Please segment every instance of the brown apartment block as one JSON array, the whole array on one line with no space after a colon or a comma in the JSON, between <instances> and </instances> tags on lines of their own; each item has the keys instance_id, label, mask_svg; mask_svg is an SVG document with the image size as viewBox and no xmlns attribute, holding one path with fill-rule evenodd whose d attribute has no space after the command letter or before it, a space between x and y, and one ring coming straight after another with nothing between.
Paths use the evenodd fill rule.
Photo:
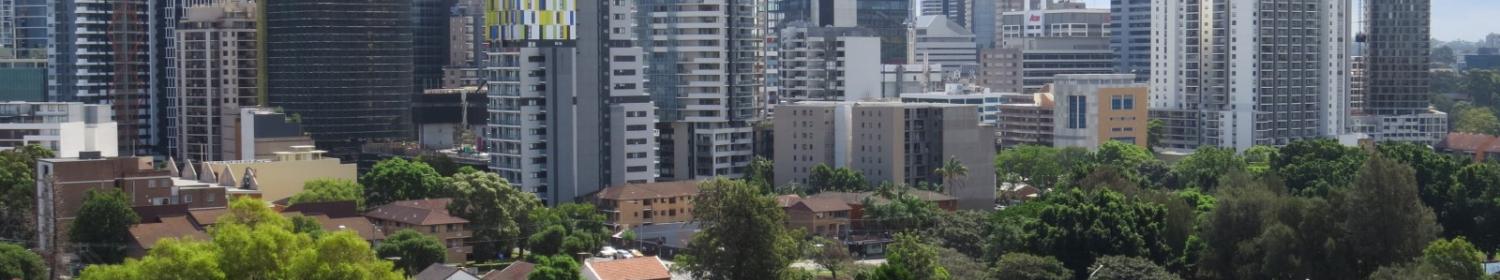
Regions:
<instances>
[{"instance_id":1,"label":"brown apartment block","mask_svg":"<svg viewBox=\"0 0 1500 280\"><path fill-rule=\"evenodd\" d=\"M444 198L440 199L408 200L395 202L375 208L363 214L384 234L392 234L404 229L410 229L436 238L442 241L447 249L447 263L461 263L467 261L468 254L472 253L472 247L466 241L472 237L472 231L467 228L468 220L450 215L447 208L452 199Z\"/></svg>"},{"instance_id":2,"label":"brown apartment block","mask_svg":"<svg viewBox=\"0 0 1500 280\"><path fill-rule=\"evenodd\" d=\"M621 230L643 225L667 223L686 222L692 219L691 211L693 198L699 194L698 181L673 181L665 182L621 185L600 190L595 197L597 209L606 215L606 224L617 230Z\"/></svg>"},{"instance_id":3,"label":"brown apartment block","mask_svg":"<svg viewBox=\"0 0 1500 280\"><path fill-rule=\"evenodd\" d=\"M1048 146L1052 145L1055 103L1050 92L1050 87L1043 87L1042 92L1034 94L1031 102L1002 104L998 106L999 111L997 124L999 132L1001 148L1010 148L1023 145L1033 145Z\"/></svg>"},{"instance_id":4,"label":"brown apartment block","mask_svg":"<svg viewBox=\"0 0 1500 280\"><path fill-rule=\"evenodd\" d=\"M850 231L850 216L852 207L840 199L819 197L800 198L785 209L790 227L803 229L810 234L835 238L843 237Z\"/></svg>"},{"instance_id":5,"label":"brown apartment block","mask_svg":"<svg viewBox=\"0 0 1500 280\"><path fill-rule=\"evenodd\" d=\"M66 252L68 225L72 223L89 190L120 190L128 196L133 206L166 205L179 203L171 180L172 170L154 168L151 157L134 157L102 158L95 152L81 152L79 158L40 159L37 164L36 182L38 234L38 246L46 252Z\"/></svg>"}]
</instances>

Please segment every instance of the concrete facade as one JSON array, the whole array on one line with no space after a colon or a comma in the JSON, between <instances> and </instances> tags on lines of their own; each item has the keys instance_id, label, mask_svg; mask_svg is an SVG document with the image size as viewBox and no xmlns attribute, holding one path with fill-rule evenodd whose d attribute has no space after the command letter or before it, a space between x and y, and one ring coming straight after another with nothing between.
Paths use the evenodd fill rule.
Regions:
<instances>
[{"instance_id":1,"label":"concrete facade","mask_svg":"<svg viewBox=\"0 0 1500 280\"><path fill-rule=\"evenodd\" d=\"M812 168L819 164L850 168L860 172L874 185L886 181L911 185L922 183L942 184L944 179L931 172L948 159L956 159L969 169L969 174L945 190L959 199L961 209L985 209L993 205L994 195L993 158L994 126L980 125L976 106L967 105L881 102L809 102L781 105L775 121L775 170L777 185L794 183L806 184Z\"/></svg>"},{"instance_id":2,"label":"concrete facade","mask_svg":"<svg viewBox=\"0 0 1500 280\"><path fill-rule=\"evenodd\" d=\"M174 114L168 116L168 151L177 159L197 162L241 159L239 135L235 129L240 121L240 108L258 105L257 84L258 70L257 65L256 12L252 2L225 1L214 5L195 6L187 9L185 17L176 30L176 94L167 99Z\"/></svg>"},{"instance_id":3,"label":"concrete facade","mask_svg":"<svg viewBox=\"0 0 1500 280\"><path fill-rule=\"evenodd\" d=\"M789 102L807 100L857 101L878 99L882 97L881 84L867 82L880 79L881 73L879 39L871 30L849 27L816 27L807 22L793 22L780 33L778 48L778 88L777 102Z\"/></svg>"},{"instance_id":4,"label":"concrete facade","mask_svg":"<svg viewBox=\"0 0 1500 280\"><path fill-rule=\"evenodd\" d=\"M1053 128L1055 121L1054 111L1057 106L1049 90L1043 90L1043 92L1034 94L1032 102L999 104L998 125L999 145L1003 148L1008 148L1025 145L1053 146Z\"/></svg>"},{"instance_id":5,"label":"concrete facade","mask_svg":"<svg viewBox=\"0 0 1500 280\"><path fill-rule=\"evenodd\" d=\"M978 66L978 51L974 34L954 20L942 15L926 15L916 18L911 30L913 41L909 42L908 48L909 52L907 63L916 64L940 64L945 72L973 73Z\"/></svg>"},{"instance_id":6,"label":"concrete facade","mask_svg":"<svg viewBox=\"0 0 1500 280\"><path fill-rule=\"evenodd\" d=\"M117 140L117 123L111 119L110 105L88 105L79 103L11 102L0 104L0 137L0 150L11 149L31 144L36 144L53 151L58 157L78 157L80 152L89 151L96 151L107 157L117 156L120 149Z\"/></svg>"},{"instance_id":7,"label":"concrete facade","mask_svg":"<svg viewBox=\"0 0 1500 280\"><path fill-rule=\"evenodd\" d=\"M1056 101L1053 130L1053 145L1057 147L1081 147L1096 151L1100 145L1108 141L1118 141L1147 148L1148 99L1147 86L1133 82L1136 77L1130 74L1103 74L1101 75L1058 75L1051 89Z\"/></svg>"}]
</instances>

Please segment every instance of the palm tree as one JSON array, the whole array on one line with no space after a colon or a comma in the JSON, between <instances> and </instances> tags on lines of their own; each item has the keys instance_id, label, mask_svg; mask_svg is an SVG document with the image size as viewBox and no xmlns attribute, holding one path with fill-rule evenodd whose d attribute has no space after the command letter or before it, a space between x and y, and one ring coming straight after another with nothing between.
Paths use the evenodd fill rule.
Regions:
<instances>
[{"instance_id":1,"label":"palm tree","mask_svg":"<svg viewBox=\"0 0 1500 280\"><path fill-rule=\"evenodd\" d=\"M943 178L945 187L943 189L950 192L949 194L952 195L951 191L953 188L946 187L958 182L958 178L967 176L968 169L954 157L950 157L942 166L934 170L935 174Z\"/></svg>"}]
</instances>

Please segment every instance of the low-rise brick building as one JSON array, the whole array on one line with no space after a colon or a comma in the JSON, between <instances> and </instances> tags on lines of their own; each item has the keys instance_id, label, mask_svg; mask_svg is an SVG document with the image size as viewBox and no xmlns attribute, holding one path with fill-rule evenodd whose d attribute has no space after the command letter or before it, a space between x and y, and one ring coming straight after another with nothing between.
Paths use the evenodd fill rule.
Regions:
<instances>
[{"instance_id":1,"label":"low-rise brick building","mask_svg":"<svg viewBox=\"0 0 1500 280\"><path fill-rule=\"evenodd\" d=\"M466 241L472 237L472 232L468 227L468 220L451 215L447 208L451 200L447 198L437 199L409 200L395 202L378 207L366 212L365 216L382 232L386 234L393 234L402 229L411 229L436 238L442 241L447 249L447 263L459 263L467 261L469 255L472 251L472 247Z\"/></svg>"},{"instance_id":2,"label":"low-rise brick building","mask_svg":"<svg viewBox=\"0 0 1500 280\"><path fill-rule=\"evenodd\" d=\"M692 199L699 194L698 182L693 181L676 181L639 184L629 184L607 188L599 191L595 196L595 205L606 217L606 224L617 230L652 224L684 222L691 220Z\"/></svg>"}]
</instances>

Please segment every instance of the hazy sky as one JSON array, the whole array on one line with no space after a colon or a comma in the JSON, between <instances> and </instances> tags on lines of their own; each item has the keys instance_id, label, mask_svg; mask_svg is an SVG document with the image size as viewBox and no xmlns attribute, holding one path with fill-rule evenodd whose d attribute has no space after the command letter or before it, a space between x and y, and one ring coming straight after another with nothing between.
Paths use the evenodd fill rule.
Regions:
<instances>
[{"instance_id":1,"label":"hazy sky","mask_svg":"<svg viewBox=\"0 0 1500 280\"><path fill-rule=\"evenodd\" d=\"M1500 5L1500 0L1432 0L1433 7L1432 22L1432 35L1436 38L1444 41L1459 39L1470 41L1482 40L1489 33L1500 33ZM1110 0L1083 0L1091 7L1106 8L1109 4Z\"/></svg>"}]
</instances>

